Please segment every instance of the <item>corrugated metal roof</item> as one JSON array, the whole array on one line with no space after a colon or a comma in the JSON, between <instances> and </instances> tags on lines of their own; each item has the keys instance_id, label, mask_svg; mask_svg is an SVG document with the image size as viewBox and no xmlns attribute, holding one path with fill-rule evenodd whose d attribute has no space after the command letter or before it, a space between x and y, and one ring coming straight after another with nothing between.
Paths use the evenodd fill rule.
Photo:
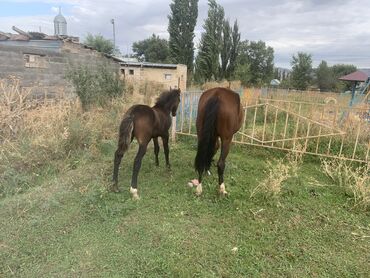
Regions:
<instances>
[{"instance_id":1,"label":"corrugated metal roof","mask_svg":"<svg viewBox=\"0 0 370 278\"><path fill-rule=\"evenodd\" d=\"M63 43L62 41L58 40L35 40L23 41L8 40L4 41L0 41L0 45L10 46L21 47L25 47L39 49L54 51L59 51Z\"/></svg>"},{"instance_id":2,"label":"corrugated metal roof","mask_svg":"<svg viewBox=\"0 0 370 278\"><path fill-rule=\"evenodd\" d=\"M370 69L365 69L361 70L358 70L354 72L347 75L343 76L337 79L347 81L356 81L363 82L367 81L370 77Z\"/></svg>"},{"instance_id":3,"label":"corrugated metal roof","mask_svg":"<svg viewBox=\"0 0 370 278\"><path fill-rule=\"evenodd\" d=\"M157 63L139 62L124 62L120 64L122 65L120 66L125 66L142 67L160 68L174 69L178 68L176 64L165 64Z\"/></svg>"}]
</instances>

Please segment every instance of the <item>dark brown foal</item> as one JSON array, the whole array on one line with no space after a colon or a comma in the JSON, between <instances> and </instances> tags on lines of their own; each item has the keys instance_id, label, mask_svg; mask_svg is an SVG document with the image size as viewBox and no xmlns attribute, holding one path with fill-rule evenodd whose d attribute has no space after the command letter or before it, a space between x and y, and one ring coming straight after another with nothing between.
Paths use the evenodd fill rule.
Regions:
<instances>
[{"instance_id":1,"label":"dark brown foal","mask_svg":"<svg viewBox=\"0 0 370 278\"><path fill-rule=\"evenodd\" d=\"M226 158L229 152L231 142L234 134L240 129L244 115L244 111L241 105L239 95L231 90L224 88L214 88L204 92L199 99L197 119L196 124L198 140L198 146L195 161L195 168L198 173L198 180L192 180L188 186L196 186L196 194L199 195L202 193L202 176L204 172L209 170L211 165L212 160L217 150L219 144L218 140L221 139L221 153L217 165L219 181L219 192L223 195L227 194L224 183L224 171Z\"/></svg>"},{"instance_id":2,"label":"dark brown foal","mask_svg":"<svg viewBox=\"0 0 370 278\"><path fill-rule=\"evenodd\" d=\"M134 105L126 112L120 125L118 145L115 155L114 161L113 182L113 191L118 192L118 176L119 166L123 156L133 139L136 138L139 144L139 148L136 156L134 162L130 191L134 199L139 198L137 188L137 180L139 171L141 167L142 159L146 152L148 144L153 137L154 144L155 162L157 166L159 165L158 156L159 150L158 137L162 138L165 157L167 167L170 167L169 158L169 148L168 144L169 138L169 129L171 125L171 114L176 117L176 113L180 100L180 89L175 89L161 94L153 107L151 107L144 105Z\"/></svg>"}]
</instances>

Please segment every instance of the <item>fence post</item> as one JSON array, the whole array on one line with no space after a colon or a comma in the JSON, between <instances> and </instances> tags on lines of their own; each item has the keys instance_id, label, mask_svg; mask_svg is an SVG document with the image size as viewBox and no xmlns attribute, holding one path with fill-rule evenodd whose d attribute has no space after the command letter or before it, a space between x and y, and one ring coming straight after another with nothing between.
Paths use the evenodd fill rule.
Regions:
<instances>
[{"instance_id":1,"label":"fence post","mask_svg":"<svg viewBox=\"0 0 370 278\"><path fill-rule=\"evenodd\" d=\"M171 139L172 143L175 143L176 139L176 124L177 120L176 116L174 117L172 117L172 122L171 135Z\"/></svg>"}]
</instances>

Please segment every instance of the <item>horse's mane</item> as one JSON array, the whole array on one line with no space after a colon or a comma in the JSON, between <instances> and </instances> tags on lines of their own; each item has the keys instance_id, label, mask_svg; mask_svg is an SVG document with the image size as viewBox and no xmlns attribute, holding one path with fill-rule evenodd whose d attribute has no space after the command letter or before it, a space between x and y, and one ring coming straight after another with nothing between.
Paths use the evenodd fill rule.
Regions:
<instances>
[{"instance_id":1,"label":"horse's mane","mask_svg":"<svg viewBox=\"0 0 370 278\"><path fill-rule=\"evenodd\" d=\"M177 90L171 90L169 91L165 91L157 98L154 106L157 107L165 107L170 104L175 100L178 95L179 91Z\"/></svg>"}]
</instances>

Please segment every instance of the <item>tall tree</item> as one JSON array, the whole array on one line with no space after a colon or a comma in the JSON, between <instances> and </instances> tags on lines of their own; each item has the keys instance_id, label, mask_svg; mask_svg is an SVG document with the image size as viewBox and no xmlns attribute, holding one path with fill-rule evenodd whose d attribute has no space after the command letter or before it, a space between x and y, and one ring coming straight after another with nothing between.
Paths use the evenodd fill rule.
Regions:
<instances>
[{"instance_id":1,"label":"tall tree","mask_svg":"<svg viewBox=\"0 0 370 278\"><path fill-rule=\"evenodd\" d=\"M294 88L300 90L306 90L310 84L310 83L312 79L311 73L312 75L312 59L311 55L306 53L300 52L298 52L297 56L293 55L291 63L292 66L291 81Z\"/></svg>"},{"instance_id":2,"label":"tall tree","mask_svg":"<svg viewBox=\"0 0 370 278\"><path fill-rule=\"evenodd\" d=\"M194 45L193 40L195 36L194 31L196 25L198 14L198 0L174 0L170 5L171 13L168 17L169 21L168 29L169 35L169 48L170 58L173 63L182 64L187 65L188 71L193 72L194 51Z\"/></svg>"},{"instance_id":3,"label":"tall tree","mask_svg":"<svg viewBox=\"0 0 370 278\"><path fill-rule=\"evenodd\" d=\"M231 40L232 40L232 44L229 57L230 57L226 77L229 79L233 77L235 73L236 68L236 64L239 52L240 43L240 39L241 35L239 31L239 27L237 21L238 20L236 20L232 29Z\"/></svg>"},{"instance_id":4,"label":"tall tree","mask_svg":"<svg viewBox=\"0 0 370 278\"><path fill-rule=\"evenodd\" d=\"M223 25L222 33L222 37L220 53L220 61L221 61L219 73L219 77L220 79L224 79L226 77L229 64L232 45L232 41L231 34L232 30L230 25L229 20L224 20Z\"/></svg>"},{"instance_id":5,"label":"tall tree","mask_svg":"<svg viewBox=\"0 0 370 278\"><path fill-rule=\"evenodd\" d=\"M119 53L119 49L115 49L113 42L107 39L106 39L101 35L93 35L89 32L88 34L83 42L86 45L95 49L100 52L107 54L111 54L110 55Z\"/></svg>"},{"instance_id":6,"label":"tall tree","mask_svg":"<svg viewBox=\"0 0 370 278\"><path fill-rule=\"evenodd\" d=\"M133 43L132 49L135 55L139 60L143 60L147 62L160 63L164 63L169 61L169 53L168 42L166 39L162 39L157 36L154 33L150 38L140 41Z\"/></svg>"},{"instance_id":7,"label":"tall tree","mask_svg":"<svg viewBox=\"0 0 370 278\"><path fill-rule=\"evenodd\" d=\"M221 42L224 18L224 11L223 7L217 4L215 0L209 0L208 2L209 8L208 12L208 16L203 26L205 31L202 35L199 47L199 51L198 55L196 59L196 76L198 81L205 82L203 81L217 80L219 75L219 59L220 51L222 43Z\"/></svg>"},{"instance_id":8,"label":"tall tree","mask_svg":"<svg viewBox=\"0 0 370 278\"><path fill-rule=\"evenodd\" d=\"M335 85L332 69L328 66L326 61L322 61L319 65L318 67L315 71L317 85L321 91L329 91L333 89Z\"/></svg>"},{"instance_id":9,"label":"tall tree","mask_svg":"<svg viewBox=\"0 0 370 278\"><path fill-rule=\"evenodd\" d=\"M248 65L250 74L249 83L253 85L257 85L268 84L273 77L273 73L274 65L273 61L274 59L274 53L273 48L267 46L264 41L253 42L244 41L240 43L238 62L238 67L245 67L246 63Z\"/></svg>"},{"instance_id":10,"label":"tall tree","mask_svg":"<svg viewBox=\"0 0 370 278\"><path fill-rule=\"evenodd\" d=\"M223 25L222 38L222 42L220 56L220 70L219 79L225 79L230 80L234 77L236 64L240 42L240 35L238 25L236 20L234 24L231 28L229 21L225 20Z\"/></svg>"}]
</instances>

